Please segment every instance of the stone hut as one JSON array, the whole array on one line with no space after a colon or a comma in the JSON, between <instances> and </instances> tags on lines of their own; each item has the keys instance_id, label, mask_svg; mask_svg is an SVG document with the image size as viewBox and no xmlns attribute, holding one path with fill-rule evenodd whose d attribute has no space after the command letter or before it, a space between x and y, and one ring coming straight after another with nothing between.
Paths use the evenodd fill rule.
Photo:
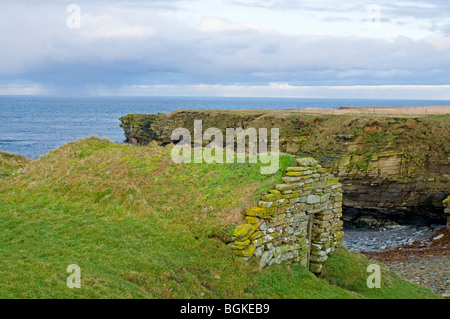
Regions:
<instances>
[{"instance_id":1,"label":"stone hut","mask_svg":"<svg viewBox=\"0 0 450 319\"><path fill-rule=\"evenodd\" d=\"M289 167L284 171L282 179L283 184L278 184L266 194L262 195L258 205L246 210L246 223L237 227L233 235L233 241L230 245L235 254L248 260L254 258L258 260L260 267L264 267L282 263L300 263L316 274L320 274L330 252L333 252L336 246L342 243L344 234L342 230L343 223L341 219L342 213L342 186L337 178L312 158L297 158L295 167Z\"/></svg>"}]
</instances>

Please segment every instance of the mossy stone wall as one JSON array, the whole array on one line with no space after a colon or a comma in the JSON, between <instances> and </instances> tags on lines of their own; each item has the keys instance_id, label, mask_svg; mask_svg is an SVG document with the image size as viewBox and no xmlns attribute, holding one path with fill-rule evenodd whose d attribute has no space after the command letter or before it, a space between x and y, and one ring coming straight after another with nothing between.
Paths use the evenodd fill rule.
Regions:
<instances>
[{"instance_id":1,"label":"mossy stone wall","mask_svg":"<svg viewBox=\"0 0 450 319\"><path fill-rule=\"evenodd\" d=\"M285 171L282 178L283 184L278 184L266 194L262 195L258 205L246 210L246 223L239 226L234 230L233 239L230 245L235 254L249 260L255 257L261 267L284 263L299 263L309 268L313 273L320 274L330 252L343 241L342 220L342 186L337 178L312 158L297 158L295 167L288 167Z\"/></svg>"}]
</instances>

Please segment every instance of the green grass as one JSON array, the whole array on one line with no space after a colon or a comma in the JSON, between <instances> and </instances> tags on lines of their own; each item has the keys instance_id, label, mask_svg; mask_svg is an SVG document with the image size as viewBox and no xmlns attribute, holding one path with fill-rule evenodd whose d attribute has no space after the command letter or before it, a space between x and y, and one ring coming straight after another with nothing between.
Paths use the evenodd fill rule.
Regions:
<instances>
[{"instance_id":1,"label":"green grass","mask_svg":"<svg viewBox=\"0 0 450 319\"><path fill-rule=\"evenodd\" d=\"M325 279L330 283L368 298L385 299L399 298L403 299L410 298L431 298L435 297L433 293L427 289L410 283L400 279L398 275L388 270L385 265L370 260L363 255L341 248L336 251L329 259L325 265L325 269L321 275ZM367 272L367 267L371 264L376 264L380 266L381 270L381 288L368 288L366 283L367 277L373 272Z\"/></svg>"},{"instance_id":2,"label":"green grass","mask_svg":"<svg viewBox=\"0 0 450 319\"><path fill-rule=\"evenodd\" d=\"M11 176L11 171L17 169L16 159L3 166L1 172L9 177L0 179L0 298L373 298L430 298L437 297L428 290L409 284L385 270L386 286L379 290L369 290L364 287L367 275L365 266L370 262L359 255L340 250L327 262L326 274L320 279L300 265L283 265L261 270L253 263L247 263L234 255L221 239L243 220L242 211L253 204L257 194L263 192L280 179L281 171L273 176L261 175L258 164L174 164L170 157L170 149L154 145L143 147L116 144L95 137L67 144L34 161L22 160L24 167L20 173ZM82 289L70 289L66 286L67 268L71 263L81 266ZM292 165L293 157L281 156L280 163L282 168Z\"/></svg>"},{"instance_id":3,"label":"green grass","mask_svg":"<svg viewBox=\"0 0 450 319\"><path fill-rule=\"evenodd\" d=\"M9 178L17 170L29 163L30 161L29 159L21 155L17 154L12 154L0 151L0 178L3 179Z\"/></svg>"}]
</instances>

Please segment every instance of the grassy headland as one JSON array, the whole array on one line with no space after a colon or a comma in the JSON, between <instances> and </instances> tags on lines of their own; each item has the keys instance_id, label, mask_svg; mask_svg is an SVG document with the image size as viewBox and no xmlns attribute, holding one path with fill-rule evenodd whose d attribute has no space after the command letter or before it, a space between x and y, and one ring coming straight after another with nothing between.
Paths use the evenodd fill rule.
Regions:
<instances>
[{"instance_id":1,"label":"grassy headland","mask_svg":"<svg viewBox=\"0 0 450 319\"><path fill-rule=\"evenodd\" d=\"M355 222L368 213L376 214L381 221L404 223L413 220L422 223L441 223L444 219L442 200L449 196L450 182L450 107L436 107L437 111L427 108L409 108L401 109L401 114L383 114L382 110L392 112L397 111L397 107L385 110L374 109L375 113L362 113L371 112L371 108L348 108L341 110L218 110L178 110L168 114L130 114L120 118L127 139L130 143L145 145L151 141L164 145L171 142L172 131L176 128L182 127L194 132L194 121L202 120L202 128L218 128L225 137L227 128L252 128L279 129L279 144L281 152L298 156L311 156L317 159L323 166L331 168L334 174L340 177L343 187L344 196L343 205L348 208L345 217L348 222ZM442 114L425 114L417 115L418 110L434 112Z\"/></svg>"},{"instance_id":2,"label":"grassy headland","mask_svg":"<svg viewBox=\"0 0 450 319\"><path fill-rule=\"evenodd\" d=\"M360 255L341 248L328 259L323 277L318 278L303 267L296 265L280 265L261 270L258 266L235 257L223 239L242 219L241 210L251 205L253 200L280 178L282 169L293 163L293 157L281 156L279 173L273 176L261 175L259 164L175 164L171 161L170 148L152 144L141 147L117 144L96 138L90 138L70 143L33 161L18 156L3 154L0 169L0 298L433 298L438 297L427 289L405 282L382 266L382 289L370 289L366 287L367 265L373 262ZM82 289L70 289L66 286L67 268L71 263L81 266Z\"/></svg>"}]
</instances>

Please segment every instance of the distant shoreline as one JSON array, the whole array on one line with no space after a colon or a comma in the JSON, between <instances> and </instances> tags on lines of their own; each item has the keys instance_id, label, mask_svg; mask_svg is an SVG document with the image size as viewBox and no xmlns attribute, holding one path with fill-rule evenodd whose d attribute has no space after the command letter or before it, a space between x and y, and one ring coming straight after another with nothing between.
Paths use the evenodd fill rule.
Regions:
<instances>
[{"instance_id":1,"label":"distant shoreline","mask_svg":"<svg viewBox=\"0 0 450 319\"><path fill-rule=\"evenodd\" d=\"M421 117L428 114L438 114L443 117L445 113L450 114L450 100L425 100L323 99L221 98L141 97L137 98L131 97L108 98L98 97L93 98L37 97L24 96L14 97L0 96L0 117L2 121L0 128L0 150L8 152L21 154L31 158L36 158L68 142L91 136L105 137L117 143L123 142L124 138L123 130L119 126L119 118L127 114L155 114L159 113L168 114L182 110L216 110L215 115L232 111L238 113L251 113L286 115L290 116L306 114L315 115L332 116L349 113L367 113L361 117L375 116L394 117ZM394 107L393 111L383 111ZM407 112L401 111L410 106ZM402 112L407 115L397 115Z\"/></svg>"},{"instance_id":2,"label":"distant shoreline","mask_svg":"<svg viewBox=\"0 0 450 319\"><path fill-rule=\"evenodd\" d=\"M423 116L426 115L437 115L450 114L450 106L413 106L409 107L341 107L338 109L325 109L315 108L293 109L274 109L269 111L276 113L287 113L322 114L368 114L391 115ZM235 111L243 111L242 109ZM246 110L249 111L254 111L252 110Z\"/></svg>"}]
</instances>

